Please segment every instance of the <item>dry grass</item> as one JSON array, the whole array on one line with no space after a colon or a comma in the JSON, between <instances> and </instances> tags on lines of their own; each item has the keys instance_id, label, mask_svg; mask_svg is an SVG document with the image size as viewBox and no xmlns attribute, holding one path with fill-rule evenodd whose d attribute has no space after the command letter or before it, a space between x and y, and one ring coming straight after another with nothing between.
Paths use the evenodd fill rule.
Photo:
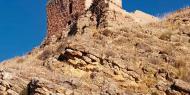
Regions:
<instances>
[{"instance_id":1,"label":"dry grass","mask_svg":"<svg viewBox=\"0 0 190 95\"><path fill-rule=\"evenodd\" d=\"M189 73L189 67L186 61L182 58L181 59L177 59L175 62L173 66L176 68L177 68L178 72L178 77L186 81L189 81L190 77L189 75L190 71Z\"/></svg>"},{"instance_id":2,"label":"dry grass","mask_svg":"<svg viewBox=\"0 0 190 95\"><path fill-rule=\"evenodd\" d=\"M26 60L22 57L18 57L16 62L18 63L22 63Z\"/></svg>"}]
</instances>

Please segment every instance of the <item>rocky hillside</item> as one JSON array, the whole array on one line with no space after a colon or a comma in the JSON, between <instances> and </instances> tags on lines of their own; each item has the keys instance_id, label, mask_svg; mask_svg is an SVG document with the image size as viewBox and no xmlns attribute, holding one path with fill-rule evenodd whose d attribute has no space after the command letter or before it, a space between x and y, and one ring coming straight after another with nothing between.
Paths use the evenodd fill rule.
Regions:
<instances>
[{"instance_id":1,"label":"rocky hillside","mask_svg":"<svg viewBox=\"0 0 190 95\"><path fill-rule=\"evenodd\" d=\"M34 49L24 56L5 61L0 64L0 95L189 95L190 93L190 24L189 20L190 16L190 9L187 8L173 13L164 19L163 20L145 24L138 23L132 15L124 15L118 12L111 12L114 16L114 21L111 17L109 28L98 28L90 21L91 17L88 13L79 17L77 29L76 29L74 34L60 39L54 38L45 42L40 46Z\"/></svg>"}]
</instances>

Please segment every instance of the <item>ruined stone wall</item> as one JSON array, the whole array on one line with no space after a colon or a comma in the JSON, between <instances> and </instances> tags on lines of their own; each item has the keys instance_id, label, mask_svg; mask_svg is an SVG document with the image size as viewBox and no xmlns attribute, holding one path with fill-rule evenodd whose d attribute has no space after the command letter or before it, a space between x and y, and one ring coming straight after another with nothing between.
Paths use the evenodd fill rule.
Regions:
<instances>
[{"instance_id":1,"label":"ruined stone wall","mask_svg":"<svg viewBox=\"0 0 190 95\"><path fill-rule=\"evenodd\" d=\"M84 0L52 0L48 3L47 7L48 29L48 39L51 36L55 35L55 36L59 38L60 37L64 34L64 32L68 26L72 24L72 21L70 20L74 20L77 19L77 16L84 12L85 2Z\"/></svg>"},{"instance_id":2,"label":"ruined stone wall","mask_svg":"<svg viewBox=\"0 0 190 95\"><path fill-rule=\"evenodd\" d=\"M107 1L109 6L109 10L116 11L118 11L123 12L122 5L122 0L105 0Z\"/></svg>"},{"instance_id":3,"label":"ruined stone wall","mask_svg":"<svg viewBox=\"0 0 190 95\"><path fill-rule=\"evenodd\" d=\"M55 35L56 38L59 39L68 35L74 35L77 29L77 23L78 17L82 15L87 10L88 10L92 12L92 15L96 17L95 19L97 23L97 27L98 26L104 25L102 26L105 27L106 19L105 15L105 10L119 11L121 10L122 12L122 0L49 0L47 7L48 23L48 39ZM95 7L98 6L99 8ZM94 10L93 8L94 6ZM95 4L96 3L98 4ZM90 10L89 9L90 7ZM102 23L104 24L101 24Z\"/></svg>"},{"instance_id":4,"label":"ruined stone wall","mask_svg":"<svg viewBox=\"0 0 190 95\"><path fill-rule=\"evenodd\" d=\"M121 7L122 7L122 0L106 0L106 1L111 3L116 6Z\"/></svg>"}]
</instances>

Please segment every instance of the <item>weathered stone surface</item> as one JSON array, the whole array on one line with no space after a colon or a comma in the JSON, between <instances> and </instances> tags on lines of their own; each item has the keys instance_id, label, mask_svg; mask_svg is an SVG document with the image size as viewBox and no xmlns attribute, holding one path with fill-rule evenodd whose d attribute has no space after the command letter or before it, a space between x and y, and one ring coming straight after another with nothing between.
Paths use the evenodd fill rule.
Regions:
<instances>
[{"instance_id":1,"label":"weathered stone surface","mask_svg":"<svg viewBox=\"0 0 190 95\"><path fill-rule=\"evenodd\" d=\"M99 62L100 62L100 59L93 55L89 54L87 55L92 61Z\"/></svg>"},{"instance_id":2,"label":"weathered stone surface","mask_svg":"<svg viewBox=\"0 0 190 95\"><path fill-rule=\"evenodd\" d=\"M176 79L173 86L177 88L176 90L179 90L190 93L190 84L187 82L177 79Z\"/></svg>"},{"instance_id":3,"label":"weathered stone surface","mask_svg":"<svg viewBox=\"0 0 190 95\"><path fill-rule=\"evenodd\" d=\"M88 63L92 63L92 60L88 57L87 56L83 56L84 61Z\"/></svg>"},{"instance_id":4,"label":"weathered stone surface","mask_svg":"<svg viewBox=\"0 0 190 95\"><path fill-rule=\"evenodd\" d=\"M166 94L169 95L182 95L180 92L173 90L170 89L166 91Z\"/></svg>"},{"instance_id":5,"label":"weathered stone surface","mask_svg":"<svg viewBox=\"0 0 190 95\"><path fill-rule=\"evenodd\" d=\"M18 93L10 89L8 89L7 92L8 95L20 95Z\"/></svg>"},{"instance_id":6,"label":"weathered stone surface","mask_svg":"<svg viewBox=\"0 0 190 95\"><path fill-rule=\"evenodd\" d=\"M159 81L157 85L156 86L157 89L161 91L165 91L164 92L169 88L169 86L166 82L162 81Z\"/></svg>"},{"instance_id":7,"label":"weathered stone surface","mask_svg":"<svg viewBox=\"0 0 190 95\"><path fill-rule=\"evenodd\" d=\"M1 79L6 80L12 79L13 76L12 73L10 73L5 71L1 71L0 73Z\"/></svg>"},{"instance_id":8,"label":"weathered stone surface","mask_svg":"<svg viewBox=\"0 0 190 95\"><path fill-rule=\"evenodd\" d=\"M5 89L7 88L1 85L0 86L0 92L3 91L7 90Z\"/></svg>"},{"instance_id":9,"label":"weathered stone surface","mask_svg":"<svg viewBox=\"0 0 190 95\"><path fill-rule=\"evenodd\" d=\"M47 89L48 84L52 83L48 81L49 80L34 78L36 79L32 79L28 85L27 87L28 89L27 88L27 93L30 95L42 95L40 94L44 95L48 95L52 92ZM53 87L53 84L52 85Z\"/></svg>"},{"instance_id":10,"label":"weathered stone surface","mask_svg":"<svg viewBox=\"0 0 190 95\"><path fill-rule=\"evenodd\" d=\"M66 51L64 52L71 54L69 55L77 56L81 57L82 55L83 54L79 51L77 51L70 49L66 49Z\"/></svg>"}]
</instances>

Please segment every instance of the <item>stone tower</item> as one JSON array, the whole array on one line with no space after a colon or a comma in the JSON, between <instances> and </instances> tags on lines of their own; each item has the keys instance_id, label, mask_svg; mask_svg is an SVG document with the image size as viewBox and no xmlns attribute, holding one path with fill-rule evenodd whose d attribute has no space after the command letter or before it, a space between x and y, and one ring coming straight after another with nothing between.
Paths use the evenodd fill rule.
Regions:
<instances>
[{"instance_id":1,"label":"stone tower","mask_svg":"<svg viewBox=\"0 0 190 95\"><path fill-rule=\"evenodd\" d=\"M51 36L55 35L57 37L61 36L64 31L74 22L78 19L79 16L83 14L93 6L95 5L95 6L99 5L100 6L104 4L104 8L105 7L110 10L114 10L116 11L122 7L122 0L49 0L47 4L47 12L48 20L47 18L48 24L48 39ZM98 4L93 4L96 3L99 2Z\"/></svg>"}]
</instances>

